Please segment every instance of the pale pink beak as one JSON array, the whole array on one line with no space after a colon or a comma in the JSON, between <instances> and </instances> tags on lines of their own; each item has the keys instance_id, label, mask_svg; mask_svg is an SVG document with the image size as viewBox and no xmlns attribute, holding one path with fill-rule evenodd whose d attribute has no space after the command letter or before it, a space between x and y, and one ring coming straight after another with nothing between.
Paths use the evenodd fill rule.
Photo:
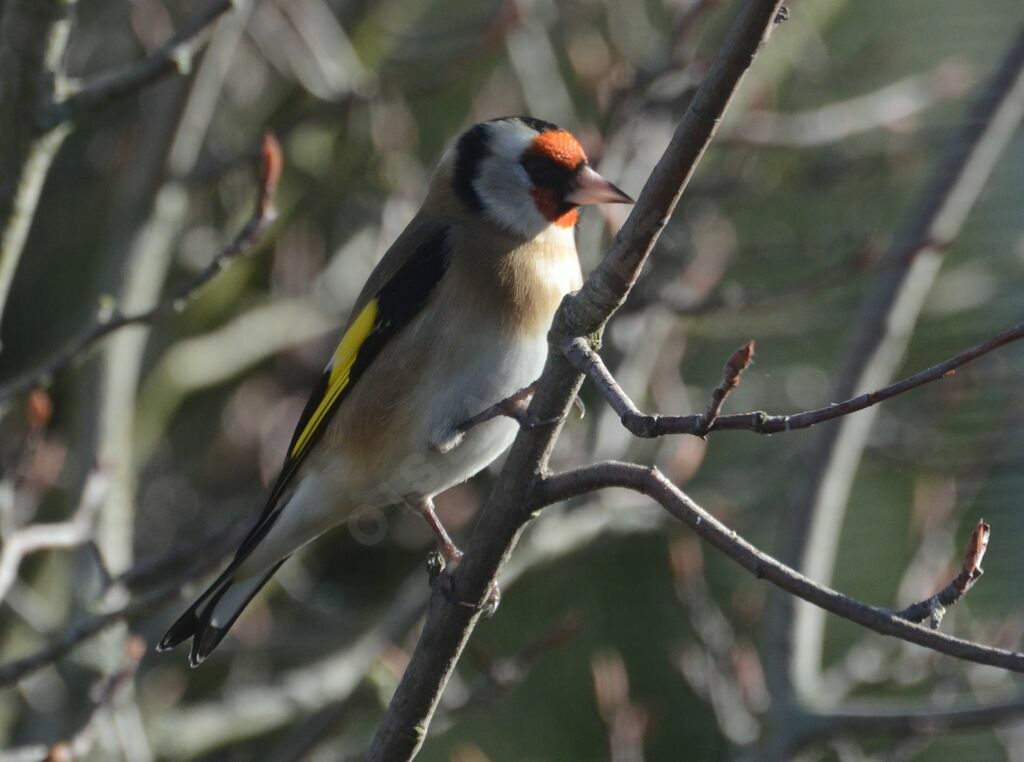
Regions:
<instances>
[{"instance_id":1,"label":"pale pink beak","mask_svg":"<svg viewBox=\"0 0 1024 762\"><path fill-rule=\"evenodd\" d=\"M635 203L632 198L589 166L585 164L576 174L573 180L573 189L564 199L570 203L579 205L609 203L624 203L631 204Z\"/></svg>"}]
</instances>

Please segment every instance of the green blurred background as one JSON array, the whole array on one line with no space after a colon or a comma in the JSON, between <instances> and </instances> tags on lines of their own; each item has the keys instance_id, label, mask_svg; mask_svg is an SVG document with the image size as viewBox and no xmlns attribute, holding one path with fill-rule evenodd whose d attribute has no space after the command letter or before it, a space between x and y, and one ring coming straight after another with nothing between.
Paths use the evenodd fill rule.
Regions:
<instances>
[{"instance_id":1,"label":"green blurred background","mask_svg":"<svg viewBox=\"0 0 1024 762\"><path fill-rule=\"evenodd\" d=\"M49 175L2 325L1 382L42 360L92 320L103 295L121 295L133 272L165 294L204 265L250 214L259 137L271 129L286 150L278 220L263 245L212 282L183 314L162 320L149 334L122 409L131 536L113 573L181 546L189 556L217 551L205 538L253 516L343 319L369 270L415 211L433 164L449 140L475 120L529 112L575 131L603 173L636 196L735 14L735 2L517 2L269 0L241 6L221 22L192 76L166 80L77 124ZM732 349L753 337L758 355L726 409L792 412L827 404L835 364L883 250L944 144L1024 17L1018 1L895 0L888 3L795 1L748 77L625 312L610 327L604 354L638 404L668 414L701 411ZM767 586L706 548L641 497L616 492L549 511L527 531L497 616L482 623L449 688L420 760L623 760L640 749L648 760L754 758L771 728L758 654ZM388 513L384 540L368 544L339 528L288 563L209 662L189 672L183 654L145 654L132 687L103 721L89 758L247 760L358 758L415 642L416 605L429 595L424 564L431 537L415 516ZM884 404L856 481L836 561L834 587L873 604L896 607L929 596L953 574L970 530L982 516L994 527L984 579L944 621L945 632L1017 649L1024 631L1023 558L1012 539L1024 532L1022 351L1013 345L941 382ZM741 431L655 442L631 440L586 386L587 417L567 425L553 460L559 468L610 457L658 464L703 506L769 553L814 432L761 437ZM1024 136L1018 133L1003 156L929 294L900 376L932 364L1020 321L1024 249ZM952 702L1013 697L1018 683L1006 674L927 653L829 619L824 677L833 700ZM54 380L54 419L19 482L18 509L25 522L67 517L110 429L100 400L110 381L102 366L139 351L119 336ZM118 654L115 629L0 694L0 736L9 747L52 743L73 734L89 712L89 686ZM84 550L33 555L0 610L0 657L22 656L93 607L99 584L94 555ZM195 11L196 2L96 0L78 5L67 70L92 73L139 57ZM1011 725L919 738L845 732L802 751L805 759L1024 760L1024 727ZM441 515L464 542L497 467L440 499ZM585 269L594 266L623 217L589 212L578 235ZM25 439L23 398L8 401L0 435L7 470ZM183 604L177 597L129 623L151 645ZM701 315L674 314L661 299L666 289L678 301L721 300ZM318 692L341 675L350 658L352 691ZM374 627L396 616L402 623L373 642ZM634 738L631 749L613 754L609 738ZM844 111L818 109L860 97Z\"/></svg>"}]
</instances>

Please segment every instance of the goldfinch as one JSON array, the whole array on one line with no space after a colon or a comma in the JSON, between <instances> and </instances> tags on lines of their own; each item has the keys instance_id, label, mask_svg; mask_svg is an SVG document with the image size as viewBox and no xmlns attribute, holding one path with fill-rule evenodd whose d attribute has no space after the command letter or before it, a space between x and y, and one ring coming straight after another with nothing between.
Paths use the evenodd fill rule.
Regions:
<instances>
[{"instance_id":1,"label":"goldfinch","mask_svg":"<svg viewBox=\"0 0 1024 762\"><path fill-rule=\"evenodd\" d=\"M583 284L574 236L580 204L633 203L627 195L592 169L577 138L551 123L527 117L507 117L474 125L442 155L422 207L372 272L360 294L337 347L299 419L280 473L260 516L225 571L171 627L157 646L162 652L191 637L190 664L195 667L213 651L251 599L293 552L364 507L382 508L403 502L420 510L450 563L459 555L433 511L432 497L484 469L513 442L517 422L485 410L511 414L508 400L522 400L546 361L548 328L562 298Z\"/></svg>"}]
</instances>

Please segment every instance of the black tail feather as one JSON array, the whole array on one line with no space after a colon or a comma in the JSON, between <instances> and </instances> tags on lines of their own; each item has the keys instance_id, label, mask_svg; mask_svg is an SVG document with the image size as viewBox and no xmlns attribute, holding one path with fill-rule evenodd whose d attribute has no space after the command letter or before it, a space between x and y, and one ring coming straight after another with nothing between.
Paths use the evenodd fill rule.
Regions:
<instances>
[{"instance_id":1,"label":"black tail feather","mask_svg":"<svg viewBox=\"0 0 1024 762\"><path fill-rule=\"evenodd\" d=\"M235 568L230 567L188 608L168 630L156 646L158 651L170 650L188 639L192 639L189 657L190 666L195 667L204 661L222 640L248 604L286 559L281 559L256 580L248 579L237 581L233 578ZM218 625L212 623L213 616L221 599L236 584L252 585L245 598L236 604L225 623Z\"/></svg>"}]
</instances>

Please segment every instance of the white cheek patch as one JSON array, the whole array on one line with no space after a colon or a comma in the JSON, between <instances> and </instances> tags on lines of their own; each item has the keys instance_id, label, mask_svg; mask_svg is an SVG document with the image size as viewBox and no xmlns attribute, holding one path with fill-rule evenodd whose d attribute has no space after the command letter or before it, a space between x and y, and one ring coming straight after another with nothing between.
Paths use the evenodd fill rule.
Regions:
<instances>
[{"instance_id":1,"label":"white cheek patch","mask_svg":"<svg viewBox=\"0 0 1024 762\"><path fill-rule=\"evenodd\" d=\"M537 137L537 131L518 120L503 120L490 124L489 155L481 163L474 182L474 187L482 202L489 217L502 227L528 238L534 238L551 226L551 222L541 214L531 193L532 183L527 172L520 162L521 157Z\"/></svg>"},{"instance_id":2,"label":"white cheek patch","mask_svg":"<svg viewBox=\"0 0 1024 762\"><path fill-rule=\"evenodd\" d=\"M541 215L531 194L531 182L524 168L516 161L509 162L500 156L496 155L485 160L482 164L475 186L487 213L498 224L528 238L533 238L549 226L550 222Z\"/></svg>"}]
</instances>

